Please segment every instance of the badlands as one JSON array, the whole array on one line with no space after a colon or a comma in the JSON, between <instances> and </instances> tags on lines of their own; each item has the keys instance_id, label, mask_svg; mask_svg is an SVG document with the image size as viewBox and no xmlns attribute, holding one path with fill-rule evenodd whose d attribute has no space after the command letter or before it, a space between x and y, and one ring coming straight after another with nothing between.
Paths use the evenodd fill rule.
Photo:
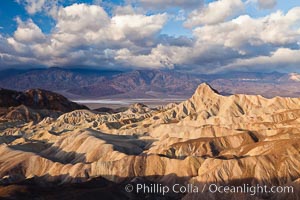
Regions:
<instances>
[{"instance_id":1,"label":"badlands","mask_svg":"<svg viewBox=\"0 0 300 200\"><path fill-rule=\"evenodd\" d=\"M0 199L186 199L206 199L210 200L237 199L241 200L282 199L291 200L300 199L300 98L287 98L277 97L270 99L260 96L239 94L228 96L223 96L203 82L197 89L191 98L179 104L170 104L152 109L142 104L136 104L119 113L106 113L82 109L76 110L59 115L48 116L41 119L31 118L25 119L2 116L0 126ZM182 185L192 184L204 190L197 193L142 194L134 192L126 192L125 186L129 184L159 184L172 187L175 183ZM245 184L253 186L259 184L268 186L293 186L293 193L258 193L254 195L246 192L232 193L212 193L206 184L239 186Z\"/></svg>"}]
</instances>

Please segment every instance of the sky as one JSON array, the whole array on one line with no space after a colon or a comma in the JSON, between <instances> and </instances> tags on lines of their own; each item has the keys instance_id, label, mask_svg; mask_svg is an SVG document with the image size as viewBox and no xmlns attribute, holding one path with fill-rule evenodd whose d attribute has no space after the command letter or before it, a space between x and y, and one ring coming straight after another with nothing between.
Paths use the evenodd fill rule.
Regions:
<instances>
[{"instance_id":1,"label":"sky","mask_svg":"<svg viewBox=\"0 0 300 200\"><path fill-rule=\"evenodd\" d=\"M17 68L52 67L110 69L114 70L131 69L166 69L200 73L219 73L231 71L244 71L267 72L277 71L284 72L300 72L300 0L150 0L50 0L6 0L0 2L0 69Z\"/></svg>"}]
</instances>

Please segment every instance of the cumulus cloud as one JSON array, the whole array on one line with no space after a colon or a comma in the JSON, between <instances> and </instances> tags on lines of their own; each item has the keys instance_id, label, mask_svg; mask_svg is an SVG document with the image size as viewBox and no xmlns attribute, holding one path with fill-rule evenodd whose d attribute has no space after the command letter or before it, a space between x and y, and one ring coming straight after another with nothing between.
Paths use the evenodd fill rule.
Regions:
<instances>
[{"instance_id":1,"label":"cumulus cloud","mask_svg":"<svg viewBox=\"0 0 300 200\"><path fill-rule=\"evenodd\" d=\"M167 19L167 14L161 14L154 15L130 14L117 15L110 17L102 7L96 5L79 4L75 4L65 7L61 7L58 11L55 17L56 24L52 32L48 35L44 35L39 27L31 20L24 22L18 18L18 27L13 36L6 39L8 44L15 52L9 52L18 56L27 57L38 58L40 64L52 66L53 65L70 65L74 63L85 65L99 65L104 64L103 59L108 62L112 62L112 58L107 56L107 52L114 52L121 49L126 48L135 53L142 51L151 51L151 46L155 45L155 40L157 33L161 30Z\"/></svg>"},{"instance_id":2,"label":"cumulus cloud","mask_svg":"<svg viewBox=\"0 0 300 200\"><path fill-rule=\"evenodd\" d=\"M228 22L225 22L220 24L204 26L205 27L199 27L194 30L194 34L197 39L196 42L199 46L217 45L225 51L231 50L233 52L228 55L223 56L225 57L219 59L220 64L214 71L218 71L225 69L221 66L234 66L237 62L234 60L239 60L239 66L243 67L244 65L240 65L240 62L247 61L248 65L252 64L252 66L257 69L254 62L262 58L266 58L278 50L283 49L287 50L294 47L299 49L298 45L294 45L300 42L300 29L294 28L297 27L300 21L300 8L292 8L286 15L279 11L271 14L265 17L255 19L247 15L241 16ZM277 66L272 65L274 69L275 70ZM278 53L282 54L283 50ZM275 56L280 55L275 53ZM225 63L229 61L231 63ZM283 62L277 62L281 64ZM252 63L248 61L252 61Z\"/></svg>"},{"instance_id":3,"label":"cumulus cloud","mask_svg":"<svg viewBox=\"0 0 300 200\"><path fill-rule=\"evenodd\" d=\"M137 9L132 7L131 5L127 5L125 6L115 6L114 10L114 14L117 15L129 15L139 13L141 13L142 15L143 11L142 9L138 9L141 11L137 12Z\"/></svg>"},{"instance_id":4,"label":"cumulus cloud","mask_svg":"<svg viewBox=\"0 0 300 200\"><path fill-rule=\"evenodd\" d=\"M216 24L222 22L231 18L242 12L244 9L244 3L240 0L219 0L210 3L206 6L197 10L194 10L189 16L185 24L188 27L194 27L199 25L208 24Z\"/></svg>"},{"instance_id":5,"label":"cumulus cloud","mask_svg":"<svg viewBox=\"0 0 300 200\"><path fill-rule=\"evenodd\" d=\"M214 71L216 72L232 70L238 70L242 68L249 70L256 71L262 71L260 70L269 71L274 71L274 69L281 71L289 71L298 70L298 68L300 61L300 51L299 49L295 50L287 48L280 48L278 49L267 56L260 56L244 59L238 59L234 62L227 65L219 68Z\"/></svg>"},{"instance_id":6,"label":"cumulus cloud","mask_svg":"<svg viewBox=\"0 0 300 200\"><path fill-rule=\"evenodd\" d=\"M31 15L35 15L37 13L43 13L48 15L52 17L54 17L58 14L57 13L63 2L68 2L73 0L65 0L67 1L61 0L53 0L49 1L43 0L16 0L16 2L24 6L27 13Z\"/></svg>"},{"instance_id":7,"label":"cumulus cloud","mask_svg":"<svg viewBox=\"0 0 300 200\"><path fill-rule=\"evenodd\" d=\"M300 8L296 8L291 10L285 15L280 11L271 14L265 17L259 18L252 18L248 15L244 15L230 21L219 24L200 27L196 28L194 31L195 36L202 42L211 43L211 42L226 46L231 48L242 49L246 51L248 46L259 46L269 44L277 46L280 45L289 45L295 43L299 40L299 30L294 28L300 20Z\"/></svg>"},{"instance_id":8,"label":"cumulus cloud","mask_svg":"<svg viewBox=\"0 0 300 200\"><path fill-rule=\"evenodd\" d=\"M159 14L157 15L148 16L140 15L128 15L116 16L112 18L112 28L116 30L122 34L124 34L123 38L124 37L128 38L132 40L150 37L157 32L162 29L163 25L166 21L167 19L167 15L165 14Z\"/></svg>"},{"instance_id":9,"label":"cumulus cloud","mask_svg":"<svg viewBox=\"0 0 300 200\"><path fill-rule=\"evenodd\" d=\"M203 1L201 0L136 0L131 2L136 2L141 4L143 6L148 8L157 9L163 9L171 7L191 8L198 7L203 4Z\"/></svg>"},{"instance_id":10,"label":"cumulus cloud","mask_svg":"<svg viewBox=\"0 0 300 200\"><path fill-rule=\"evenodd\" d=\"M155 49L152 49L151 53L143 55L144 54L135 55L129 50L125 48L125 49L118 50L116 53L115 59L121 63L126 65L127 66L134 66L138 68L167 68L171 69L175 67L174 66L167 55L163 54Z\"/></svg>"},{"instance_id":11,"label":"cumulus cloud","mask_svg":"<svg viewBox=\"0 0 300 200\"><path fill-rule=\"evenodd\" d=\"M64 32L77 33L81 33L87 31L96 31L103 27L107 26L110 20L107 14L102 7L94 5L78 4L73 4L72 6L64 7L66 8L61 8L58 12L56 19L57 23L56 26L57 31Z\"/></svg>"},{"instance_id":12,"label":"cumulus cloud","mask_svg":"<svg viewBox=\"0 0 300 200\"><path fill-rule=\"evenodd\" d=\"M31 19L23 21L17 17L18 27L11 36L0 36L0 61L1 65L25 64L55 66L92 66L118 68L122 67L143 68L154 68L187 69L204 73L235 69L264 69L267 64L275 70L283 66L291 68L300 64L299 56L300 34L300 7L296 7L286 12L278 11L259 18L254 18L248 15L234 16L227 13L241 12L244 6L242 2L235 0L220 0L209 4L202 10L195 11L202 19L189 24L192 28L192 36L174 37L160 34L170 17L167 13L145 14L138 12L130 6L125 6L117 8L110 14L100 5L74 4L64 7L58 7L53 17L55 24L50 33L45 34ZM219 11L213 19L211 12L213 8ZM191 22L191 15L186 22ZM181 15L185 15L184 10Z\"/></svg>"},{"instance_id":13,"label":"cumulus cloud","mask_svg":"<svg viewBox=\"0 0 300 200\"><path fill-rule=\"evenodd\" d=\"M248 15L244 15L232 20L218 24L201 26L193 30L194 38L193 45L179 46L165 44L156 46L148 55L138 56L127 54L123 54L119 59L135 62L140 64L143 61L150 63L151 60L161 61L160 65L166 65L172 68L184 68L186 65L190 69L205 73L210 72L217 72L230 69L237 65L240 69L244 67L253 67L253 69L266 70L262 65L255 65L263 62L260 60L268 60L271 54L273 62L269 62L274 70L278 69L288 63L296 64L299 60L289 59L293 56L297 56L298 51L294 52L293 47L300 49L296 44L300 42L300 29L295 28L300 21L300 8L294 8L285 14L279 11L261 18L252 18ZM248 64L242 65L243 61ZM155 66L159 65L156 61ZM292 66L289 64L288 67Z\"/></svg>"},{"instance_id":14,"label":"cumulus cloud","mask_svg":"<svg viewBox=\"0 0 300 200\"><path fill-rule=\"evenodd\" d=\"M160 14L148 16L139 14L135 14L117 15L109 17L102 7L94 5L78 4L73 4L73 5L60 9L57 16L55 29L52 35L52 46L59 46L66 51L68 51L72 48L92 45L90 46L94 48L121 48L128 45L132 48L140 45L145 46L145 43L141 44L141 41L150 43L155 35L161 30L167 19L166 14Z\"/></svg>"},{"instance_id":15,"label":"cumulus cloud","mask_svg":"<svg viewBox=\"0 0 300 200\"><path fill-rule=\"evenodd\" d=\"M259 8L264 9L270 9L275 7L277 3L277 0L257 0L257 1Z\"/></svg>"},{"instance_id":16,"label":"cumulus cloud","mask_svg":"<svg viewBox=\"0 0 300 200\"><path fill-rule=\"evenodd\" d=\"M45 36L42 32L41 30L31 19L25 22L24 22L19 18L16 19L16 20L18 24L18 28L17 29L14 33L14 37L17 41L25 43L39 43L44 41L45 40Z\"/></svg>"},{"instance_id":17,"label":"cumulus cloud","mask_svg":"<svg viewBox=\"0 0 300 200\"><path fill-rule=\"evenodd\" d=\"M42 9L46 2L46 0L17 0L18 3L26 5L25 6L26 11L30 14L34 14L38 12L42 11Z\"/></svg>"}]
</instances>

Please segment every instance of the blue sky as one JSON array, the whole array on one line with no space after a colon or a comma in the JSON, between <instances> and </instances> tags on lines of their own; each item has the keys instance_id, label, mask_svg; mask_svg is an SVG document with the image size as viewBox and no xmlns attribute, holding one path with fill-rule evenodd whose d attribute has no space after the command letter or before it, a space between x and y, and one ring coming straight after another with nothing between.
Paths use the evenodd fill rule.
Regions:
<instances>
[{"instance_id":1,"label":"blue sky","mask_svg":"<svg viewBox=\"0 0 300 200\"><path fill-rule=\"evenodd\" d=\"M6 1L1 1L0 4L0 27L2 27L1 32L11 34L16 30L17 24L14 19L18 16L23 19L32 18L37 25L46 33L49 33L54 26L53 21L46 13L40 12L33 15L28 14L25 9L24 5L18 3L14 0L10 0ZM254 6L247 6L247 13L254 17L259 17L263 16L267 14L271 11L281 10L285 12L292 8L300 5L299 1L295 0L289 0L288 2L284 1L279 1L275 7L271 9L258 9ZM187 29L182 25L182 21L170 20L162 30L162 34L168 34L177 36L182 35L191 35L191 30ZM91 0L85 0L77 1L73 0L62 1L61 5L66 6L72 5L74 3L78 3L95 4L95 1ZM108 3L116 5L125 5L124 1L120 0L115 0L111 1L103 1L103 4ZM177 15L181 7L177 7L175 8L159 11L158 12L168 11L168 12ZM111 11L111 7L106 6L105 9L109 12ZM213 2L213 0L207 0L204 2L208 3ZM191 11L189 9L187 12Z\"/></svg>"},{"instance_id":2,"label":"blue sky","mask_svg":"<svg viewBox=\"0 0 300 200\"><path fill-rule=\"evenodd\" d=\"M51 1L41 0L9 0L0 2L0 68L35 67L51 67L56 66L65 67L80 66L85 67L118 69L123 68L131 68L135 69L144 68L172 69L205 73L213 73L233 70L248 71L299 71L300 58L300 0L291 0L287 1L279 0L188 0L116 0L112 1L102 0L55 0Z\"/></svg>"}]
</instances>

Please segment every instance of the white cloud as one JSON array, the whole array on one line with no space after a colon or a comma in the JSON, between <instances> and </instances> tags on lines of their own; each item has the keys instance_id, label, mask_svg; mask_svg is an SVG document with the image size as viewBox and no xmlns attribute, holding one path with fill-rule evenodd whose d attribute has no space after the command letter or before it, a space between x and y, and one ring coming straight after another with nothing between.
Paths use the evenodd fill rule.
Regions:
<instances>
[{"instance_id":1,"label":"white cloud","mask_svg":"<svg viewBox=\"0 0 300 200\"><path fill-rule=\"evenodd\" d=\"M26 5L25 6L26 11L30 14L34 14L38 12L42 11L42 9L46 1L47 0L17 0L18 3Z\"/></svg>"},{"instance_id":2,"label":"white cloud","mask_svg":"<svg viewBox=\"0 0 300 200\"><path fill-rule=\"evenodd\" d=\"M198 7L203 4L203 1L201 0L136 0L132 2L137 2L141 4L143 6L148 8L157 9L164 9L170 7L176 7L187 8L191 8Z\"/></svg>"},{"instance_id":3,"label":"white cloud","mask_svg":"<svg viewBox=\"0 0 300 200\"><path fill-rule=\"evenodd\" d=\"M289 71L298 70L298 67L300 63L300 50L295 50L287 48L279 48L268 56L259 56L251 58L243 59L238 59L234 62L227 65L223 67L221 67L215 70L215 72L218 72L228 70L237 70L243 68L249 69L253 71L261 70L270 71L274 71L274 69L280 70L280 71L284 70Z\"/></svg>"},{"instance_id":4,"label":"white cloud","mask_svg":"<svg viewBox=\"0 0 300 200\"><path fill-rule=\"evenodd\" d=\"M58 12L56 19L57 23L56 28L58 31L66 33L66 32L73 33L81 33L81 34L88 31L96 31L103 27L107 26L109 24L109 20L110 20L107 14L102 7L94 5L78 4L73 4L72 6L64 7L66 8L61 8Z\"/></svg>"},{"instance_id":5,"label":"white cloud","mask_svg":"<svg viewBox=\"0 0 300 200\"><path fill-rule=\"evenodd\" d=\"M116 15L112 17L109 17L103 8L95 5L77 4L72 4L74 5L59 9L56 21L57 21L55 29L52 35L52 41L51 45L54 49L59 47L66 52L73 48L91 45L94 48L122 48L125 46L130 46L133 48L140 45L145 46L145 44L139 44L140 41L152 40L151 38L155 36L162 28L167 19L166 14L161 14L146 16L147 15L136 14Z\"/></svg>"},{"instance_id":6,"label":"white cloud","mask_svg":"<svg viewBox=\"0 0 300 200\"><path fill-rule=\"evenodd\" d=\"M121 63L126 66L133 66L139 68L168 68L172 69L174 66L170 60L169 59L167 55L162 54L154 49L152 50L150 54L142 55L143 54L138 55L134 55L130 50L126 49L121 49L116 52L116 54L115 59Z\"/></svg>"},{"instance_id":7,"label":"white cloud","mask_svg":"<svg viewBox=\"0 0 300 200\"><path fill-rule=\"evenodd\" d=\"M160 14L156 15L149 16L141 15L128 15L114 16L111 21L112 25L112 31L113 33L115 31L125 35L123 36L132 40L145 38L150 37L154 34L161 30L163 26L167 19L167 15L165 14Z\"/></svg>"},{"instance_id":8,"label":"white cloud","mask_svg":"<svg viewBox=\"0 0 300 200\"><path fill-rule=\"evenodd\" d=\"M44 41L45 40L45 36L42 32L41 30L31 19L25 22L24 22L19 18L17 18L18 27L16 31L14 33L14 38L18 41L24 43L39 43Z\"/></svg>"},{"instance_id":9,"label":"white cloud","mask_svg":"<svg viewBox=\"0 0 300 200\"><path fill-rule=\"evenodd\" d=\"M202 8L193 11L189 16L186 22L185 21L185 26L190 27L194 27L199 25L208 24L216 24L222 22L231 18L242 12L244 9L244 3L240 0L219 0L210 3L206 6Z\"/></svg>"},{"instance_id":10,"label":"white cloud","mask_svg":"<svg viewBox=\"0 0 300 200\"><path fill-rule=\"evenodd\" d=\"M207 18L200 18L205 21L195 23L192 37L173 37L159 34L170 17L166 13L158 14L143 14L128 6L119 7L114 10L112 15L108 15L102 6L82 4L75 4L65 7L57 7L54 17L55 25L50 33L44 34L41 30L32 20L22 21L17 18L18 26L13 36L0 36L0 63L9 64L17 62L51 66L70 66L75 65L124 67L143 68L164 68L189 69L204 73L228 69L243 68L264 69L263 65L269 65L275 70L285 65L289 68L300 65L299 55L300 33L300 7L296 7L285 13L278 11L264 17L256 18L244 15L233 18L232 15L228 16L223 4L211 4L221 12L217 14L217 20L209 17L211 12L209 6L204 8ZM240 7L237 0L230 9ZM224 21L220 16L226 16ZM225 0L217 2L225 2Z\"/></svg>"},{"instance_id":11,"label":"white cloud","mask_svg":"<svg viewBox=\"0 0 300 200\"><path fill-rule=\"evenodd\" d=\"M241 51L247 51L251 50L250 46L257 47L265 45L272 45L277 46L284 45L291 45L298 42L300 34L299 30L295 28L300 21L300 7L291 10L285 15L279 11L275 13L269 15L265 17L255 19L247 15L244 15L230 21L219 24L203 26L204 27L199 27L194 30L194 34L197 39L197 42L205 44L214 44L223 45L226 47L235 49Z\"/></svg>"},{"instance_id":12,"label":"white cloud","mask_svg":"<svg viewBox=\"0 0 300 200\"><path fill-rule=\"evenodd\" d=\"M252 18L246 14L230 21L212 25L207 25L194 29L194 44L190 46L159 45L155 48L147 55L138 56L134 59L134 55L124 56L121 59L141 64L141 60L150 63L151 60L160 61L160 63L167 63L166 66L178 66L182 67L187 66L191 69L194 68L201 72L214 72L224 70L223 66L235 66L246 67L240 64L244 61L255 69L255 63L262 63L261 59L266 60L272 52L276 52L272 58L274 62L269 62L271 67L272 65L276 71L276 67L280 68L285 62L289 63L288 68L293 64L300 63L299 59L289 59L298 55L289 47L297 44L300 40L300 29L298 25L300 21L300 8L295 8L284 14L280 11L261 18ZM256 69L264 69L263 65L259 65ZM281 65L275 65L277 61ZM153 65L158 66L158 62Z\"/></svg>"},{"instance_id":13,"label":"white cloud","mask_svg":"<svg viewBox=\"0 0 300 200\"><path fill-rule=\"evenodd\" d=\"M125 5L127 6L116 6L114 9L114 14L117 15L131 15L136 14L136 9L134 8L130 5ZM141 11L140 13L142 13Z\"/></svg>"},{"instance_id":14,"label":"white cloud","mask_svg":"<svg viewBox=\"0 0 300 200\"><path fill-rule=\"evenodd\" d=\"M49 1L43 0L16 0L16 2L24 6L26 11L31 15L33 15L37 13L42 12L50 16L55 17L57 14L57 12L61 6L59 5L63 2L65 1L61 0L53 0Z\"/></svg>"},{"instance_id":15,"label":"white cloud","mask_svg":"<svg viewBox=\"0 0 300 200\"><path fill-rule=\"evenodd\" d=\"M182 9L178 11L177 15L176 15L173 17L175 21L185 21L186 19L186 14L185 10Z\"/></svg>"},{"instance_id":16,"label":"white cloud","mask_svg":"<svg viewBox=\"0 0 300 200\"><path fill-rule=\"evenodd\" d=\"M277 3L277 0L257 0L257 1L259 8L264 9L270 9L275 7Z\"/></svg>"},{"instance_id":17,"label":"white cloud","mask_svg":"<svg viewBox=\"0 0 300 200\"><path fill-rule=\"evenodd\" d=\"M21 43L17 42L14 38L11 37L7 39L7 43L11 45L17 53L23 53L27 52L28 49L27 46Z\"/></svg>"},{"instance_id":18,"label":"white cloud","mask_svg":"<svg viewBox=\"0 0 300 200\"><path fill-rule=\"evenodd\" d=\"M59 8L55 18L56 24L52 32L48 35L44 35L39 27L31 20L24 22L17 18L18 27L14 34L14 37L7 38L8 45L14 49L16 56L23 56L27 53L29 57L36 57L43 65L63 65L75 63L79 63L89 65L99 65L105 58L110 48L113 51L126 48L135 53L141 51L147 50L148 46L152 46L159 31L161 30L167 19L167 14L148 15L136 14L129 14L117 15L110 17L101 6L82 4L73 4L73 5ZM29 56L28 52L32 52Z\"/></svg>"}]
</instances>

